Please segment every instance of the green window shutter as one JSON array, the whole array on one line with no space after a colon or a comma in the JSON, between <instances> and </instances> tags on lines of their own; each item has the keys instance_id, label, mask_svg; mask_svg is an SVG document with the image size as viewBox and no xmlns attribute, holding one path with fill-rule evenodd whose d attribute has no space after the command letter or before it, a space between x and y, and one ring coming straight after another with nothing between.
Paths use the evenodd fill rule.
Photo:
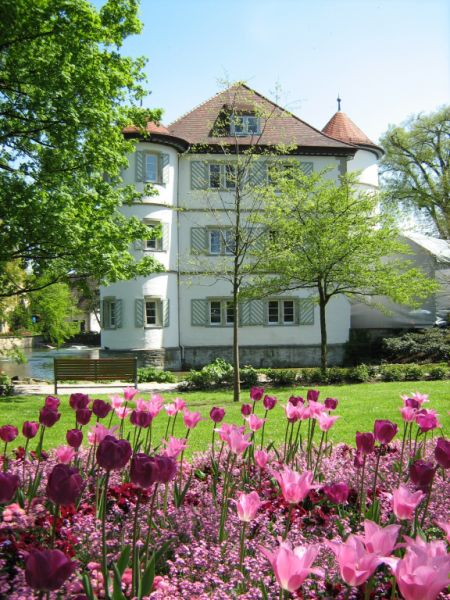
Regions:
<instances>
[{"instance_id":1,"label":"green window shutter","mask_svg":"<svg viewBox=\"0 0 450 600\"><path fill-rule=\"evenodd\" d=\"M164 153L160 155L160 161L162 172L161 178L161 182L165 185L169 182L169 168L170 158L169 154L165 153Z\"/></svg>"},{"instance_id":2,"label":"green window shutter","mask_svg":"<svg viewBox=\"0 0 450 600\"><path fill-rule=\"evenodd\" d=\"M115 322L116 320L115 328L122 328L123 324L123 301L120 299L116 299L115 304Z\"/></svg>"},{"instance_id":3,"label":"green window shutter","mask_svg":"<svg viewBox=\"0 0 450 600\"><path fill-rule=\"evenodd\" d=\"M191 254L203 254L207 253L208 246L207 243L207 230L203 227L191 227Z\"/></svg>"},{"instance_id":4,"label":"green window shutter","mask_svg":"<svg viewBox=\"0 0 450 600\"><path fill-rule=\"evenodd\" d=\"M299 324L304 325L314 325L314 301L309 298L301 298L298 300L299 312Z\"/></svg>"},{"instance_id":5,"label":"green window shutter","mask_svg":"<svg viewBox=\"0 0 450 600\"><path fill-rule=\"evenodd\" d=\"M267 162L263 160L259 160L252 163L250 169L250 184L254 186L263 185L267 182Z\"/></svg>"},{"instance_id":6,"label":"green window shutter","mask_svg":"<svg viewBox=\"0 0 450 600\"><path fill-rule=\"evenodd\" d=\"M205 161L191 161L191 189L202 190L206 190L208 187L208 183L207 170L208 166Z\"/></svg>"},{"instance_id":7,"label":"green window shutter","mask_svg":"<svg viewBox=\"0 0 450 600\"><path fill-rule=\"evenodd\" d=\"M245 326L250 325L250 307L251 301L246 300L239 303L239 316L240 324L241 326Z\"/></svg>"},{"instance_id":8,"label":"green window shutter","mask_svg":"<svg viewBox=\"0 0 450 600\"><path fill-rule=\"evenodd\" d=\"M301 170L302 170L305 175L311 175L314 169L314 164L311 162L301 162L300 165Z\"/></svg>"},{"instance_id":9,"label":"green window shutter","mask_svg":"<svg viewBox=\"0 0 450 600\"><path fill-rule=\"evenodd\" d=\"M144 299L140 298L139 299L135 299L135 327L141 328L144 327L144 310L145 308Z\"/></svg>"},{"instance_id":10,"label":"green window shutter","mask_svg":"<svg viewBox=\"0 0 450 600\"><path fill-rule=\"evenodd\" d=\"M265 304L263 300L253 300L249 303L251 304L250 310L251 314L250 319L250 325L264 325L265 307L264 309Z\"/></svg>"},{"instance_id":11,"label":"green window shutter","mask_svg":"<svg viewBox=\"0 0 450 600\"><path fill-rule=\"evenodd\" d=\"M161 302L162 313L162 317L161 321L162 323L162 327L168 327L170 321L169 316L170 318L169 309L169 299L163 299Z\"/></svg>"},{"instance_id":12,"label":"green window shutter","mask_svg":"<svg viewBox=\"0 0 450 600\"><path fill-rule=\"evenodd\" d=\"M161 247L162 251L168 251L169 249L169 245L170 227L169 223L163 223L162 226L162 232Z\"/></svg>"},{"instance_id":13,"label":"green window shutter","mask_svg":"<svg viewBox=\"0 0 450 600\"><path fill-rule=\"evenodd\" d=\"M255 238L251 249L255 251L256 252L262 251L264 248L266 240L265 239L266 235L266 231L262 228L258 228L254 230L253 234L254 238Z\"/></svg>"},{"instance_id":14,"label":"green window shutter","mask_svg":"<svg viewBox=\"0 0 450 600\"><path fill-rule=\"evenodd\" d=\"M137 151L135 154L135 178L137 182L141 182L145 181L145 153L141 151Z\"/></svg>"},{"instance_id":15,"label":"green window shutter","mask_svg":"<svg viewBox=\"0 0 450 600\"><path fill-rule=\"evenodd\" d=\"M105 312L106 308L106 304L105 300L102 300L100 306L100 325L102 329L105 329L106 321L106 316Z\"/></svg>"},{"instance_id":16,"label":"green window shutter","mask_svg":"<svg viewBox=\"0 0 450 600\"><path fill-rule=\"evenodd\" d=\"M205 299L191 299L191 326L207 326L209 321L208 316L208 301Z\"/></svg>"}]
</instances>

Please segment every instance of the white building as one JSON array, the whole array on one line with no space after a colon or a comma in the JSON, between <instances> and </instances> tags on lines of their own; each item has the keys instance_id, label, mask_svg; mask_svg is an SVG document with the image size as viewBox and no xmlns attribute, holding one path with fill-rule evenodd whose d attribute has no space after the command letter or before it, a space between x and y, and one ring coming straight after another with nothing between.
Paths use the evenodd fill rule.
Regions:
<instances>
[{"instance_id":1,"label":"white building","mask_svg":"<svg viewBox=\"0 0 450 600\"><path fill-rule=\"evenodd\" d=\"M124 174L125 184L133 183L143 192L146 181L152 183L158 191L158 196L144 197L142 201L124 209L125 214L136 216L150 227L162 226L162 238L143 241L133 249L137 257L152 252L167 271L142 278L117 283L101 289L102 321L102 345L110 350L131 351L147 363L174 369L203 365L219 356L231 360L233 312L228 304L231 297L231 284L207 273L198 260L214 265L226 263L230 242L227 237L226 204L229 187L227 173L233 166L233 155L223 152L224 144L239 146L239 152L257 141L261 153L281 144L289 144L289 158L295 157L306 172L330 168L330 178L348 171L361 171L360 180L362 186L374 190L378 184L377 160L382 152L339 110L321 132L242 84L221 92L167 127L148 124L148 135L141 139L133 127L126 130L125 135L139 138L135 153L129 157L129 167ZM318 364L320 337L318 310L309 297L309 291L298 290L278 297L248 302L241 307L240 330L240 362L256 366L309 366ZM343 345L348 340L350 324L350 302L344 296L333 299L327 307L330 363L340 363ZM257 177L267 178L266 163L262 162Z\"/></svg>"}]
</instances>

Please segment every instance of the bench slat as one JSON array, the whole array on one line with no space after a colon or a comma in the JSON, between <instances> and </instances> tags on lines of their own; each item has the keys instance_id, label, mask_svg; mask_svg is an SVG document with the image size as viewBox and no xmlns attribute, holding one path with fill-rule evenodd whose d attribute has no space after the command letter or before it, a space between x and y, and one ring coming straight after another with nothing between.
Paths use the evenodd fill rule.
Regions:
<instances>
[{"instance_id":1,"label":"bench slat","mask_svg":"<svg viewBox=\"0 0 450 600\"><path fill-rule=\"evenodd\" d=\"M133 381L136 388L137 386L137 358L108 358L100 359L78 358L54 358L54 367L55 395L57 392L57 387L58 381L76 380L85 381L95 381L118 380Z\"/></svg>"}]
</instances>

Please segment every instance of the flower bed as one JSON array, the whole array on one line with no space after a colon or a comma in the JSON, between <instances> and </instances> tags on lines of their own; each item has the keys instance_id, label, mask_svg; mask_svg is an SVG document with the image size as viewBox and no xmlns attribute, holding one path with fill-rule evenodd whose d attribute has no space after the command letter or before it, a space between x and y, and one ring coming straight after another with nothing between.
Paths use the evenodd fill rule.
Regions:
<instances>
[{"instance_id":1,"label":"flower bed","mask_svg":"<svg viewBox=\"0 0 450 600\"><path fill-rule=\"evenodd\" d=\"M158 395L147 401L137 398L135 389L127 389L109 403L76 393L69 397L76 426L67 432L67 446L45 453L45 432L59 420L59 399L48 396L36 422L23 423L24 446L8 454L8 446L19 434L13 425L0 427L0 438L5 442L0 487L0 596L14 600L27 598L119 599L141 598L164 599L288 598L433 600L447 598L450 557L447 546L450 537L448 469L450 465L450 442L443 437L437 414L426 407L427 396L416 393L399 406L403 429L388 420L376 420L372 432L357 433L355 449L343 444L332 446L327 437L337 418L338 400L329 397L320 403L317 391L309 390L307 398L291 397L285 408L286 422L284 444L278 448L265 438L265 424L278 400L257 387L250 389L250 404L242 404L242 424L227 424L225 411L217 406L211 410L211 446L188 463L183 454L202 416L188 409L181 398L166 404ZM152 423L163 409L170 416L163 439L152 439ZM174 424L182 418L186 428L184 438L173 438ZM113 409L122 419L120 426L110 428ZM129 419L134 428L124 440L124 419Z\"/></svg>"}]
</instances>

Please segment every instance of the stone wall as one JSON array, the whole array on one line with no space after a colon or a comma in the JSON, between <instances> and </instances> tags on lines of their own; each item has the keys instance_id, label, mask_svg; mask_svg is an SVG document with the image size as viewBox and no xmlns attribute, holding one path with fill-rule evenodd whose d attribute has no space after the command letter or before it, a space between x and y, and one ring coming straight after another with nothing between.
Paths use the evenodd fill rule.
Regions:
<instances>
[{"instance_id":1,"label":"stone wall","mask_svg":"<svg viewBox=\"0 0 450 600\"><path fill-rule=\"evenodd\" d=\"M21 337L9 336L0 336L0 351L18 349L29 349L37 347L41 344L43 340L42 336L25 336Z\"/></svg>"}]
</instances>

